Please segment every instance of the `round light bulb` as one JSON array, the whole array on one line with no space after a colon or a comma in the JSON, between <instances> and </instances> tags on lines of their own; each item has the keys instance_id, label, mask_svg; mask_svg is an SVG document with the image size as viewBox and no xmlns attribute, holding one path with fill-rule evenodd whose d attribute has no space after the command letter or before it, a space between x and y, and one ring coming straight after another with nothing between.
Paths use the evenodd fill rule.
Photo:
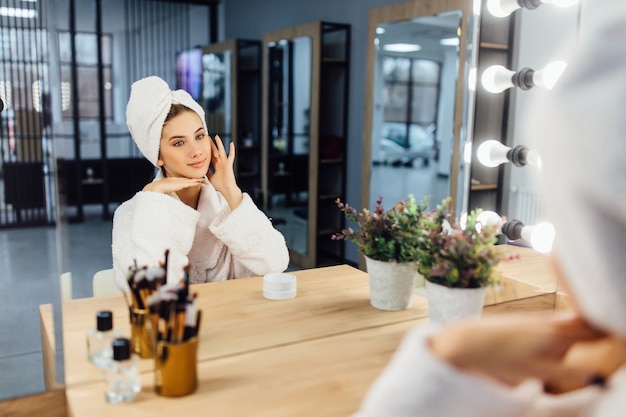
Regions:
<instances>
[{"instance_id":1,"label":"round light bulb","mask_svg":"<svg viewBox=\"0 0 626 417\"><path fill-rule=\"evenodd\" d=\"M492 225L501 226L503 220L501 216L500 216L495 212L486 210L480 213L477 217L477 222L485 226Z\"/></svg>"},{"instance_id":2,"label":"round light bulb","mask_svg":"<svg viewBox=\"0 0 626 417\"><path fill-rule=\"evenodd\" d=\"M494 225L501 227L503 220L496 212L486 210L481 212L476 218L476 231L481 232L481 226ZM467 226L467 220L468 216L467 212L463 212L459 219L458 223L461 229L465 230Z\"/></svg>"},{"instance_id":3,"label":"round light bulb","mask_svg":"<svg viewBox=\"0 0 626 417\"><path fill-rule=\"evenodd\" d=\"M477 150L477 158L480 163L487 167L495 167L503 163L508 162L507 153L510 148L495 140L487 140L480 145Z\"/></svg>"},{"instance_id":4,"label":"round light bulb","mask_svg":"<svg viewBox=\"0 0 626 417\"><path fill-rule=\"evenodd\" d=\"M483 73L481 79L481 83L486 90L492 93L499 93L513 86L512 77L515 73L515 72L508 69L501 65L494 65L487 68Z\"/></svg>"},{"instance_id":5,"label":"round light bulb","mask_svg":"<svg viewBox=\"0 0 626 417\"><path fill-rule=\"evenodd\" d=\"M566 62L562 61L554 61L541 70L536 71L533 75L533 82L537 85L543 86L549 90L551 90L554 86L565 70L567 66Z\"/></svg>"},{"instance_id":6,"label":"round light bulb","mask_svg":"<svg viewBox=\"0 0 626 417\"><path fill-rule=\"evenodd\" d=\"M544 222L533 226L527 226L522 229L522 239L528 242L537 252L544 253L549 253L551 250L555 235L555 230L553 225L549 223Z\"/></svg>"},{"instance_id":7,"label":"round light bulb","mask_svg":"<svg viewBox=\"0 0 626 417\"><path fill-rule=\"evenodd\" d=\"M510 15L514 11L520 8L520 6L516 0L487 0L487 9L493 16L498 17L505 17Z\"/></svg>"}]
</instances>

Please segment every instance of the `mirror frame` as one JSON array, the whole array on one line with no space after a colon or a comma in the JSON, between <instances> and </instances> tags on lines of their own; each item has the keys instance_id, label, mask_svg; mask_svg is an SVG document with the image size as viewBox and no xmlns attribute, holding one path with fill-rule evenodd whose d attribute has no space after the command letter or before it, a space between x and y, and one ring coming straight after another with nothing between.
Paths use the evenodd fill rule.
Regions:
<instances>
[{"instance_id":1,"label":"mirror frame","mask_svg":"<svg viewBox=\"0 0 626 417\"><path fill-rule=\"evenodd\" d=\"M425 16L429 16L457 10L461 10L461 30L459 47L457 83L455 95L455 103L453 129L454 138L452 155L450 181L449 180L451 201L450 206L453 215L460 206L462 210L466 206L464 193L459 193L459 186L464 189L463 185L468 179L460 179L462 156L462 146L466 143L471 143L472 127L473 116L464 112L473 110L473 95L465 96L468 90L467 63L467 50L477 51L477 44L468 49L468 36L472 36L471 41L475 41L477 34L477 16L474 16L472 1L464 0L413 0L407 2L370 9L368 19L368 36L365 95L365 114L363 132L363 155L361 177L361 207L369 207L372 167L371 163L372 153L372 124L376 50L375 46L376 30L378 25L410 20ZM476 55L472 59L472 65L475 66ZM362 255L359 265L364 266Z\"/></svg>"},{"instance_id":2,"label":"mirror frame","mask_svg":"<svg viewBox=\"0 0 626 417\"><path fill-rule=\"evenodd\" d=\"M267 206L269 173L268 175L269 154L268 150L269 142L268 100L269 96L269 73L267 69L269 65L269 57L268 48L270 43L305 37L311 37L311 101L309 119L309 145L308 194L307 245L306 255L289 249L290 261L295 264L307 268L314 267L317 259L317 250L315 242L317 235L317 216L311 213L317 213L317 199L310 196L317 196L318 190L316 166L314 162L318 160L319 126L320 73L319 69L321 65L321 22L317 21L288 28L265 33L263 37L263 58L262 67L263 71L262 92L262 182L264 210Z\"/></svg>"}]
</instances>

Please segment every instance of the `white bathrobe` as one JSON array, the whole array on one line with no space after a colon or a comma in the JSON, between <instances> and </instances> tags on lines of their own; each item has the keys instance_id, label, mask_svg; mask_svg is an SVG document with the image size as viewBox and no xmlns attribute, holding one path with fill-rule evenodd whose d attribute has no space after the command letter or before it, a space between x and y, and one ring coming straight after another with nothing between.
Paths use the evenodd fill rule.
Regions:
<instances>
[{"instance_id":1,"label":"white bathrobe","mask_svg":"<svg viewBox=\"0 0 626 417\"><path fill-rule=\"evenodd\" d=\"M186 205L173 193L169 195L155 192L141 191L116 209L113 221L112 244L113 264L116 282L121 289L128 290L126 276L129 268L136 261L139 266L156 266L164 262L165 251L169 250L167 274L169 283L176 283L184 276L183 268L189 264L190 282L195 283L226 280L284 271L290 262L284 236L275 229L266 215L256 207L248 194L244 193L242 202L232 212L225 199L207 180L202 188L197 211Z\"/></svg>"},{"instance_id":2,"label":"white bathrobe","mask_svg":"<svg viewBox=\"0 0 626 417\"><path fill-rule=\"evenodd\" d=\"M358 412L352 417L582 417L620 417L626 415L626 367L622 367L608 380L605 388L593 386L559 395L548 395L543 393L542 385L536 380L529 380L515 387L511 387L489 378L461 371L432 354L427 339L439 329L431 325L420 325L409 332L383 372L371 387Z\"/></svg>"}]
</instances>

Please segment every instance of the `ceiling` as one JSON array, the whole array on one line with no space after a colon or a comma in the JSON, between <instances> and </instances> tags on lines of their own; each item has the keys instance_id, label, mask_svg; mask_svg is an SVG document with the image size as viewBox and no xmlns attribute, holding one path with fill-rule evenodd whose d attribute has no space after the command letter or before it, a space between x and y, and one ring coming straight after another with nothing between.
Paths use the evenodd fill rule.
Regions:
<instances>
[{"instance_id":1,"label":"ceiling","mask_svg":"<svg viewBox=\"0 0 626 417\"><path fill-rule=\"evenodd\" d=\"M449 46L442 46L439 40L448 38L457 37L460 24L461 11L453 12L431 16L426 16L411 20L396 22L378 26L384 29L384 33L377 35L380 49L386 44L397 43L418 44L422 47L419 52L402 54L405 56L418 57L441 58L445 48L452 48Z\"/></svg>"}]
</instances>

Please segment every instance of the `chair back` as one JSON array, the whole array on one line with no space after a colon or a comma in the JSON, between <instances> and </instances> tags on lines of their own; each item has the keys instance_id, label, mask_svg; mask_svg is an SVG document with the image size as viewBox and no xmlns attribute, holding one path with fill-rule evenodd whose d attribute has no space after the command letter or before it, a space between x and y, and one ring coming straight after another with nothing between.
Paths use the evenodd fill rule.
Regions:
<instances>
[{"instance_id":1,"label":"chair back","mask_svg":"<svg viewBox=\"0 0 626 417\"><path fill-rule=\"evenodd\" d=\"M113 269L104 269L106 270L101 270L95 273L93 277L93 296L97 297L119 295L123 293L117 286L114 278L114 274Z\"/></svg>"},{"instance_id":2,"label":"chair back","mask_svg":"<svg viewBox=\"0 0 626 417\"><path fill-rule=\"evenodd\" d=\"M61 297L61 301L72 300L72 277L71 272L65 272L60 275Z\"/></svg>"}]
</instances>

